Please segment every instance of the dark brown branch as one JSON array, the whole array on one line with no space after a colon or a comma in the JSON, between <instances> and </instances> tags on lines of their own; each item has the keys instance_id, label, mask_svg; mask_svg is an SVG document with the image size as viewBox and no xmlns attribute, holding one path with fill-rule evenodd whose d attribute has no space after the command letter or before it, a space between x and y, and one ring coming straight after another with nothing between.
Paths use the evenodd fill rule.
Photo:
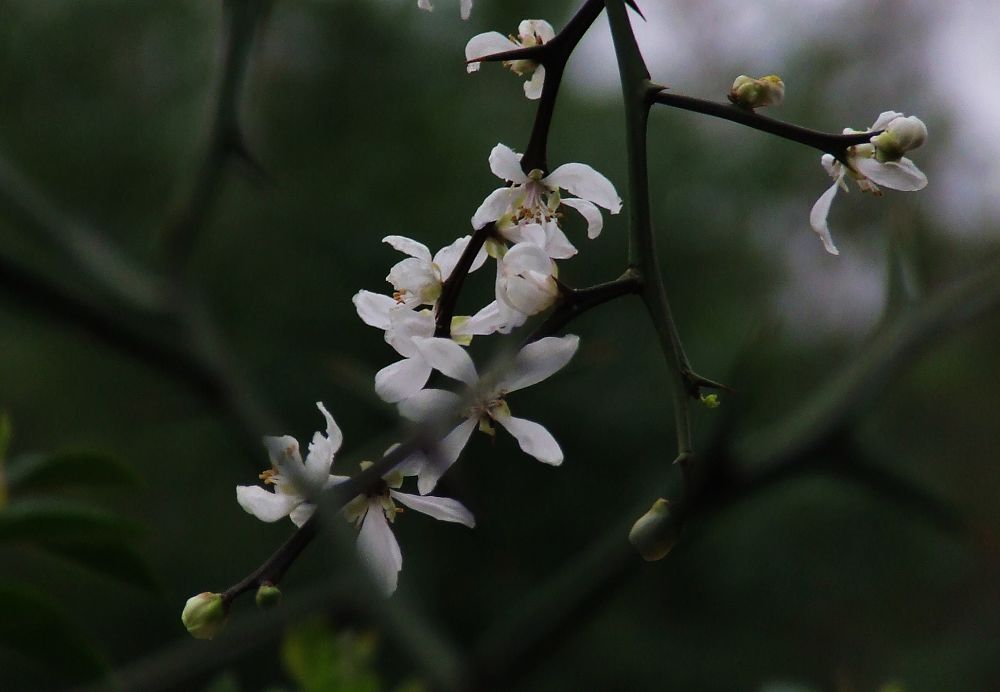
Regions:
<instances>
[{"instance_id":1,"label":"dark brown branch","mask_svg":"<svg viewBox=\"0 0 1000 692\"><path fill-rule=\"evenodd\" d=\"M557 333L567 324L592 308L626 295L637 294L641 289L641 284L635 272L629 270L616 280L582 289L574 289L563 287L562 300L555 309L527 338L524 343L526 344Z\"/></svg>"},{"instance_id":2,"label":"dark brown branch","mask_svg":"<svg viewBox=\"0 0 1000 692\"><path fill-rule=\"evenodd\" d=\"M749 109L740 107L730 103L721 103L669 92L664 90L653 97L656 103L670 106L728 120L815 148L829 154L842 161L846 160L846 151L848 147L869 142L872 137L877 135L882 131L875 131L856 134L834 134L805 128L768 117Z\"/></svg>"},{"instance_id":3,"label":"dark brown branch","mask_svg":"<svg viewBox=\"0 0 1000 692\"><path fill-rule=\"evenodd\" d=\"M491 222L475 231L451 273L443 283L442 290L437 302L435 320L435 337L450 338L452 321L462 287L472 265L476 257L487 240L495 234L495 224Z\"/></svg>"}]
</instances>

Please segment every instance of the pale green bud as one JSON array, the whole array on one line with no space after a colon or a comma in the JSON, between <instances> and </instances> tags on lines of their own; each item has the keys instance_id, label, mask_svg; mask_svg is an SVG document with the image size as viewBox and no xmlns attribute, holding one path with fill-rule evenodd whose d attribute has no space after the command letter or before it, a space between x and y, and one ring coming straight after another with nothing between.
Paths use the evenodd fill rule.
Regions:
<instances>
[{"instance_id":1,"label":"pale green bud","mask_svg":"<svg viewBox=\"0 0 1000 692\"><path fill-rule=\"evenodd\" d=\"M740 75L734 82L728 96L729 100L736 105L752 109L772 105L781 105L784 97L784 83L778 75L768 75L757 79L746 75Z\"/></svg>"},{"instance_id":2,"label":"pale green bud","mask_svg":"<svg viewBox=\"0 0 1000 692\"><path fill-rule=\"evenodd\" d=\"M269 583L265 583L260 585L256 593L255 598L256 605L262 609L269 609L280 605L283 597L281 591L275 586Z\"/></svg>"},{"instance_id":3,"label":"pale green bud","mask_svg":"<svg viewBox=\"0 0 1000 692\"><path fill-rule=\"evenodd\" d=\"M718 395L713 393L708 395L700 395L700 402L708 408L713 409L719 407L721 403L719 399Z\"/></svg>"},{"instance_id":4,"label":"pale green bud","mask_svg":"<svg viewBox=\"0 0 1000 692\"><path fill-rule=\"evenodd\" d=\"M667 555L676 543L679 535L679 526L670 511L669 501L663 498L659 498L653 504L649 510L634 523L629 533L629 540L646 561L658 561Z\"/></svg>"},{"instance_id":5,"label":"pale green bud","mask_svg":"<svg viewBox=\"0 0 1000 692\"><path fill-rule=\"evenodd\" d=\"M920 147L927 139L927 129L923 122L915 116L894 118L888 125L885 131L871 140L876 149L875 154L876 159L883 163L890 161L899 161L907 151Z\"/></svg>"},{"instance_id":6,"label":"pale green bud","mask_svg":"<svg viewBox=\"0 0 1000 692\"><path fill-rule=\"evenodd\" d=\"M196 639L213 639L225 626L228 615L228 608L219 593L204 592L188 599L184 608L181 619L188 632Z\"/></svg>"}]
</instances>

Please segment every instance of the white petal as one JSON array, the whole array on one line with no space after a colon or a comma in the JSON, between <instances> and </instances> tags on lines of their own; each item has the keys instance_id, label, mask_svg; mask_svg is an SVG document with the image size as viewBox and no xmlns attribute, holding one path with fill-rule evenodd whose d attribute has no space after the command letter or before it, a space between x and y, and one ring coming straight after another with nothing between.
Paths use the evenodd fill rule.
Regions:
<instances>
[{"instance_id":1,"label":"white petal","mask_svg":"<svg viewBox=\"0 0 1000 692\"><path fill-rule=\"evenodd\" d=\"M546 237L545 250L547 255L553 259L567 259L576 255L577 250L568 239L557 223L551 222L546 225Z\"/></svg>"},{"instance_id":2,"label":"white petal","mask_svg":"<svg viewBox=\"0 0 1000 692\"><path fill-rule=\"evenodd\" d=\"M473 0L461 0L460 5L460 13L461 19L466 20L470 17L471 11L473 4Z\"/></svg>"},{"instance_id":3,"label":"white petal","mask_svg":"<svg viewBox=\"0 0 1000 692\"><path fill-rule=\"evenodd\" d=\"M264 488L259 486L237 486L236 491L237 501L244 510L259 519L266 522L275 522L287 516L302 501L301 497L268 491Z\"/></svg>"},{"instance_id":4,"label":"white petal","mask_svg":"<svg viewBox=\"0 0 1000 692\"><path fill-rule=\"evenodd\" d=\"M500 328L501 324L499 309L496 301L493 301L458 326L452 329L453 335L489 335L494 333Z\"/></svg>"},{"instance_id":5,"label":"white petal","mask_svg":"<svg viewBox=\"0 0 1000 692\"><path fill-rule=\"evenodd\" d=\"M499 385L505 392L513 392L544 380L565 366L571 359L577 350L579 343L579 337L575 335L568 335L561 337L547 337L529 344L520 350L508 372L504 374Z\"/></svg>"},{"instance_id":6,"label":"white petal","mask_svg":"<svg viewBox=\"0 0 1000 692\"><path fill-rule=\"evenodd\" d=\"M530 243L544 249L547 243L547 237L546 232L541 224L533 223L525 223L508 226L499 230L502 235L508 240L515 244Z\"/></svg>"},{"instance_id":7,"label":"white petal","mask_svg":"<svg viewBox=\"0 0 1000 692\"><path fill-rule=\"evenodd\" d=\"M390 345L401 355L407 358L422 358L413 340L417 337L428 337L434 334L434 315L428 310L415 311L397 306L390 313L390 325L385 334L385 340Z\"/></svg>"},{"instance_id":8,"label":"white petal","mask_svg":"<svg viewBox=\"0 0 1000 692\"><path fill-rule=\"evenodd\" d=\"M525 271L530 271L552 275L554 264L544 249L544 235L541 245L531 242L516 244L507 252L499 264L501 274L508 274L513 275ZM539 225L533 225L540 229Z\"/></svg>"},{"instance_id":9,"label":"white petal","mask_svg":"<svg viewBox=\"0 0 1000 692\"><path fill-rule=\"evenodd\" d=\"M471 220L472 227L477 230L489 223L497 220L507 212L518 192L516 188L503 187L497 189L490 193L477 209Z\"/></svg>"},{"instance_id":10,"label":"white petal","mask_svg":"<svg viewBox=\"0 0 1000 692\"><path fill-rule=\"evenodd\" d=\"M463 524L471 528L475 528L475 520L471 512L459 502L453 499L438 497L426 497L399 492L394 490L390 490L390 495L406 507L425 514L439 520Z\"/></svg>"},{"instance_id":11,"label":"white petal","mask_svg":"<svg viewBox=\"0 0 1000 692\"><path fill-rule=\"evenodd\" d=\"M406 358L383 368L375 375L375 391L385 402L396 403L413 396L425 385L432 371L431 367L421 359Z\"/></svg>"},{"instance_id":12,"label":"white petal","mask_svg":"<svg viewBox=\"0 0 1000 692\"><path fill-rule=\"evenodd\" d=\"M315 512L316 506L307 502L302 502L291 511L289 517L296 526L300 527L310 519Z\"/></svg>"},{"instance_id":13,"label":"white petal","mask_svg":"<svg viewBox=\"0 0 1000 692\"><path fill-rule=\"evenodd\" d=\"M462 398L454 392L437 389L424 389L398 404L400 414L409 420L417 422L423 422L439 417L448 415L453 412L457 414L457 410Z\"/></svg>"},{"instance_id":14,"label":"white petal","mask_svg":"<svg viewBox=\"0 0 1000 692\"><path fill-rule=\"evenodd\" d=\"M469 40L465 48L465 56L467 61L497 53L506 52L520 47L507 37L496 31L478 34ZM469 62L467 66L467 72L471 73L479 70L481 63L477 62Z\"/></svg>"},{"instance_id":15,"label":"white petal","mask_svg":"<svg viewBox=\"0 0 1000 692\"><path fill-rule=\"evenodd\" d=\"M432 260L429 248L425 245L416 241L402 236L392 235L384 238L382 242L389 244L393 248L410 256L418 259L429 265Z\"/></svg>"},{"instance_id":16,"label":"white petal","mask_svg":"<svg viewBox=\"0 0 1000 692\"><path fill-rule=\"evenodd\" d=\"M549 187L556 187L564 189L577 196L610 210L612 214L617 214L621 209L622 203L613 185L608 179L586 164L574 163L568 163L560 166L540 182Z\"/></svg>"},{"instance_id":17,"label":"white petal","mask_svg":"<svg viewBox=\"0 0 1000 692\"><path fill-rule=\"evenodd\" d=\"M329 473L336 453L339 449L343 440L342 432L322 402L316 402L317 406L326 419L326 434L316 431L309 446L309 450L305 462L305 466L309 480L319 485Z\"/></svg>"},{"instance_id":18,"label":"white petal","mask_svg":"<svg viewBox=\"0 0 1000 692\"><path fill-rule=\"evenodd\" d=\"M384 330L389 329L389 314L391 309L398 305L392 297L363 290L354 295L352 299L359 316L365 323L376 328Z\"/></svg>"},{"instance_id":19,"label":"white petal","mask_svg":"<svg viewBox=\"0 0 1000 692\"><path fill-rule=\"evenodd\" d=\"M378 590L385 596L391 595L396 589L398 581L398 574L402 566L402 558L399 546L378 503L372 503L363 521L357 540L359 558L369 571Z\"/></svg>"},{"instance_id":20,"label":"white petal","mask_svg":"<svg viewBox=\"0 0 1000 692\"><path fill-rule=\"evenodd\" d=\"M502 334L508 334L514 329L523 325L529 316L517 310L503 301L496 301L498 308L498 317L497 315L498 326L497 331Z\"/></svg>"},{"instance_id":21,"label":"white petal","mask_svg":"<svg viewBox=\"0 0 1000 692\"><path fill-rule=\"evenodd\" d=\"M521 449L541 462L553 465L560 465L563 460L563 453L553 436L541 425L532 421L507 415L498 415L495 420L516 438Z\"/></svg>"},{"instance_id":22,"label":"white petal","mask_svg":"<svg viewBox=\"0 0 1000 692\"><path fill-rule=\"evenodd\" d=\"M520 184L526 183L528 179L521 167L520 159L514 151L500 142L494 147L489 156L489 162L491 170L496 176L513 183Z\"/></svg>"},{"instance_id":23,"label":"white petal","mask_svg":"<svg viewBox=\"0 0 1000 692\"><path fill-rule=\"evenodd\" d=\"M423 295L440 284L430 261L409 257L395 264L390 270L385 279L398 291L403 292L403 302L408 306L416 306L429 301Z\"/></svg>"},{"instance_id":24,"label":"white petal","mask_svg":"<svg viewBox=\"0 0 1000 692\"><path fill-rule=\"evenodd\" d=\"M433 7L430 0L417 0L417 4L418 8L427 11L432 11Z\"/></svg>"},{"instance_id":25,"label":"white petal","mask_svg":"<svg viewBox=\"0 0 1000 692\"><path fill-rule=\"evenodd\" d=\"M525 19L520 22L518 28L518 34L520 38L525 39L537 35L538 39L544 44L553 39L555 35L552 25L547 20L533 19Z\"/></svg>"},{"instance_id":26,"label":"white petal","mask_svg":"<svg viewBox=\"0 0 1000 692\"><path fill-rule=\"evenodd\" d=\"M561 198L561 204L575 209L583 216L587 223L587 230L588 238L593 239L597 238L600 234L603 228L603 218L601 213L593 203L583 199L577 198ZM549 255L558 258L553 255Z\"/></svg>"},{"instance_id":27,"label":"white petal","mask_svg":"<svg viewBox=\"0 0 1000 692\"><path fill-rule=\"evenodd\" d=\"M861 158L853 161L856 168L863 174L875 183L882 186L902 191L914 191L922 189L927 185L927 177L909 159L904 157L897 163L893 162L881 163L872 158Z\"/></svg>"},{"instance_id":28,"label":"white petal","mask_svg":"<svg viewBox=\"0 0 1000 692\"><path fill-rule=\"evenodd\" d=\"M448 279L466 248L472 237L467 235L438 251L433 258L433 262L439 270L442 281ZM481 267L485 262L488 256L485 247L481 247L468 270L470 273Z\"/></svg>"},{"instance_id":29,"label":"white petal","mask_svg":"<svg viewBox=\"0 0 1000 692\"><path fill-rule=\"evenodd\" d=\"M534 71L530 79L524 83L523 88L526 97L531 100L536 100L540 98L543 90L545 74L545 69L543 65L538 65Z\"/></svg>"},{"instance_id":30,"label":"white petal","mask_svg":"<svg viewBox=\"0 0 1000 692\"><path fill-rule=\"evenodd\" d=\"M886 129L889 124L895 119L903 116L903 114L895 111L885 111L880 114L869 130L873 131Z\"/></svg>"},{"instance_id":31,"label":"white petal","mask_svg":"<svg viewBox=\"0 0 1000 692\"><path fill-rule=\"evenodd\" d=\"M828 226L827 219L831 204L840 186L840 178L838 178L831 187L826 190L814 204L810 213L810 224L812 228L820 237L826 249L830 254L836 255L840 254L833 242L831 234Z\"/></svg>"},{"instance_id":32,"label":"white petal","mask_svg":"<svg viewBox=\"0 0 1000 692\"><path fill-rule=\"evenodd\" d=\"M478 382L478 375L472 359L462 347L450 339L432 337L428 338L415 337L413 340L421 354L428 363L443 374L471 386Z\"/></svg>"},{"instance_id":33,"label":"white petal","mask_svg":"<svg viewBox=\"0 0 1000 692\"><path fill-rule=\"evenodd\" d=\"M418 475L418 491L423 495L429 493L434 487L442 475L457 461L478 423L477 418L467 418L440 441L436 448L428 451L427 462Z\"/></svg>"},{"instance_id":34,"label":"white petal","mask_svg":"<svg viewBox=\"0 0 1000 692\"><path fill-rule=\"evenodd\" d=\"M298 442L294 437L286 435L284 436L267 436L263 438L263 442L268 452L271 461L273 465L279 468L292 466L301 473L303 465Z\"/></svg>"}]
</instances>

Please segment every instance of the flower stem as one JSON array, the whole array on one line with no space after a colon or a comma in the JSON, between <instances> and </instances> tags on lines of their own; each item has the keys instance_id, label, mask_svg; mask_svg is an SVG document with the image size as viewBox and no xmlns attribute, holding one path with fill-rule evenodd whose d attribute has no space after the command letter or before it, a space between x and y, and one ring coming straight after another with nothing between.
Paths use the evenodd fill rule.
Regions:
<instances>
[{"instance_id":1,"label":"flower stem","mask_svg":"<svg viewBox=\"0 0 1000 692\"><path fill-rule=\"evenodd\" d=\"M438 299L436 308L434 337L451 338L451 323L457 305L457 301L466 277L476 257L486 241L495 234L495 224L491 222L475 231L451 273L443 283L441 294Z\"/></svg>"}]
</instances>

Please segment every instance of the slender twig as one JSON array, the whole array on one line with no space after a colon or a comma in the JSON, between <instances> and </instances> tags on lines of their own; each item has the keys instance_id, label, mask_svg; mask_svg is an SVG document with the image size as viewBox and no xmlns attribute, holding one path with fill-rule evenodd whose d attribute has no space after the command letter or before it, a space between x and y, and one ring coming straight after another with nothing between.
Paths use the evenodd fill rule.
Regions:
<instances>
[{"instance_id":1,"label":"slender twig","mask_svg":"<svg viewBox=\"0 0 1000 692\"><path fill-rule=\"evenodd\" d=\"M864 132L855 134L835 134L805 128L768 117L758 113L751 109L741 107L734 104L711 101L666 91L661 91L653 97L656 103L696 112L731 121L809 146L830 154L841 161L845 161L847 149L852 146L869 142L872 137L878 135L881 131Z\"/></svg>"},{"instance_id":2,"label":"slender twig","mask_svg":"<svg viewBox=\"0 0 1000 692\"><path fill-rule=\"evenodd\" d=\"M620 71L626 121L629 200L629 264L640 275L642 285L641 296L658 335L666 358L672 389L678 458L686 474L687 462L693 452L691 437L690 401L692 394L687 374L691 370L672 315L658 261L651 216L647 164L646 136L648 116L653 97L662 87L652 83L629 22L625 4L619 0L608 0L606 6Z\"/></svg>"},{"instance_id":3,"label":"slender twig","mask_svg":"<svg viewBox=\"0 0 1000 692\"><path fill-rule=\"evenodd\" d=\"M192 252L221 189L227 165L235 159L242 160L257 170L257 165L247 149L239 118L239 106L255 31L265 9L261 0L226 0L224 4L223 61L219 81L214 95L213 112L205 151L187 196L172 214L162 232L164 252L171 266L182 265Z\"/></svg>"},{"instance_id":4,"label":"slender twig","mask_svg":"<svg viewBox=\"0 0 1000 692\"><path fill-rule=\"evenodd\" d=\"M437 301L435 317L435 337L450 338L451 326L460 293L473 262L487 240L495 235L495 224L491 222L475 231L451 273L443 283L441 293Z\"/></svg>"},{"instance_id":5,"label":"slender twig","mask_svg":"<svg viewBox=\"0 0 1000 692\"><path fill-rule=\"evenodd\" d=\"M581 289L570 289L564 287L561 301L548 317L524 340L526 344L557 333L567 324L588 310L615 299L640 292L641 286L635 271L630 269L616 280Z\"/></svg>"}]
</instances>

